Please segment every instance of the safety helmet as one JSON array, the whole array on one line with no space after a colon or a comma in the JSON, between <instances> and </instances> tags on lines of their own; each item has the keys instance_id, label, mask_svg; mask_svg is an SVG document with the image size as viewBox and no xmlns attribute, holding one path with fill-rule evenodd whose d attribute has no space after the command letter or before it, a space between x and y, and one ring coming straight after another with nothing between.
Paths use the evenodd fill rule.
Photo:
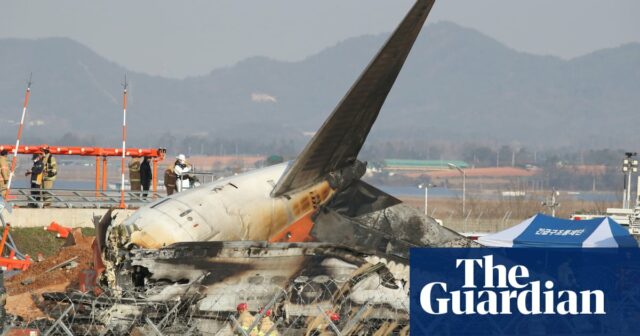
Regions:
<instances>
[{"instance_id":1,"label":"safety helmet","mask_svg":"<svg viewBox=\"0 0 640 336\"><path fill-rule=\"evenodd\" d=\"M247 303L243 303L245 302L238 304L237 307L237 311L240 312L248 310L248 306Z\"/></svg>"},{"instance_id":2,"label":"safety helmet","mask_svg":"<svg viewBox=\"0 0 640 336\"><path fill-rule=\"evenodd\" d=\"M185 161L186 159L185 155L184 154L180 154L175 158L178 159L180 161Z\"/></svg>"},{"instance_id":3,"label":"safety helmet","mask_svg":"<svg viewBox=\"0 0 640 336\"><path fill-rule=\"evenodd\" d=\"M271 316L272 312L270 308L269 310L267 310L264 316L268 316L267 317ZM259 313L262 313L263 312L263 308L262 307L259 311Z\"/></svg>"}]
</instances>

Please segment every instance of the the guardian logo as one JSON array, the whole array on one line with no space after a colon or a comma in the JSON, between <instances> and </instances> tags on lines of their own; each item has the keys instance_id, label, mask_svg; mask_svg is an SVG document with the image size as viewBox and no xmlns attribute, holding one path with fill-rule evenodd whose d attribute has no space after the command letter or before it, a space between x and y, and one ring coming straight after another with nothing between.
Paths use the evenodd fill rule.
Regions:
<instances>
[{"instance_id":1,"label":"the guardian logo","mask_svg":"<svg viewBox=\"0 0 640 336\"><path fill-rule=\"evenodd\" d=\"M504 265L495 265L493 255L487 255L481 258L455 259L455 268L464 273L464 283L460 289L449 288L446 282L432 282L424 285L420 291L419 299L420 305L426 314L435 315L451 314L460 315L506 315L516 313L524 315L535 315L539 314L552 315L605 315L605 298L604 291L599 289L575 291L556 288L556 284L552 280L540 281L530 281L530 273L528 268L522 265L518 265L508 268ZM476 279L483 279L480 283L476 283ZM475 272L484 272L483 276Z\"/></svg>"}]
</instances>

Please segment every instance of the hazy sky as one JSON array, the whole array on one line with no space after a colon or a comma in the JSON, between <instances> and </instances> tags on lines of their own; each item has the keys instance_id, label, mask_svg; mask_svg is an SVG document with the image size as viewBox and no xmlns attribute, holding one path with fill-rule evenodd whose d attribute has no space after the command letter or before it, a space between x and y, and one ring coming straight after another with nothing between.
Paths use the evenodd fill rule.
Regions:
<instances>
[{"instance_id":1,"label":"hazy sky","mask_svg":"<svg viewBox=\"0 0 640 336\"><path fill-rule=\"evenodd\" d=\"M99 1L75 0L4 1L0 8L0 37L34 38L56 36L68 37L87 45L99 54L132 70L172 77L204 74L215 68L232 64L247 57L261 55L283 60L299 60L349 37L391 31L410 7L413 0L326 0L318 1L296 0L121 0ZM478 30L517 50L570 58L602 48L618 46L623 43L640 41L640 0L437 0L428 22L447 20Z\"/></svg>"}]
</instances>

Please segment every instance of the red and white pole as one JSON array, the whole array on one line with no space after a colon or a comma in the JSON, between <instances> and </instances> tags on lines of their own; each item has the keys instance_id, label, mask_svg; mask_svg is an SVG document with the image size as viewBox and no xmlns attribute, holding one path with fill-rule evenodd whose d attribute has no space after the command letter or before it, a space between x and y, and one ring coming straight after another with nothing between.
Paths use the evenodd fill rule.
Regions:
<instances>
[{"instance_id":1,"label":"red and white pole","mask_svg":"<svg viewBox=\"0 0 640 336\"><path fill-rule=\"evenodd\" d=\"M127 88L126 75L125 77L124 87L123 94L123 113L122 136L122 145L121 168L121 197L120 208L124 209L126 207L125 202L125 168L126 146L126 120L127 98Z\"/></svg>"},{"instance_id":2,"label":"red and white pole","mask_svg":"<svg viewBox=\"0 0 640 336\"><path fill-rule=\"evenodd\" d=\"M7 183L6 191L3 198L8 199L12 181L14 174L17 158L18 150L22 133L25 118L29 100L30 94L31 78L31 74L30 76L24 99L22 114L19 127L17 136L16 145L14 149L9 179Z\"/></svg>"}]
</instances>

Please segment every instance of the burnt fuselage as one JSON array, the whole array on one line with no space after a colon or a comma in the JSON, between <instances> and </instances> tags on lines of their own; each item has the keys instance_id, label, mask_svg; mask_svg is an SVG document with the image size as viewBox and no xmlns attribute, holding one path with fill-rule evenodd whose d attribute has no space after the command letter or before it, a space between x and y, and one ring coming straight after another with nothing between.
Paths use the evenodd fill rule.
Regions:
<instances>
[{"instance_id":1,"label":"burnt fuselage","mask_svg":"<svg viewBox=\"0 0 640 336\"><path fill-rule=\"evenodd\" d=\"M172 195L137 211L123 223L130 235L130 243L143 248L158 248L179 242L200 241L268 240L304 217L309 216L322 205L328 201L334 193L328 182L319 182L295 192L278 197L270 197L271 190L286 168L286 164L280 164L206 184L198 188Z\"/></svg>"}]
</instances>

